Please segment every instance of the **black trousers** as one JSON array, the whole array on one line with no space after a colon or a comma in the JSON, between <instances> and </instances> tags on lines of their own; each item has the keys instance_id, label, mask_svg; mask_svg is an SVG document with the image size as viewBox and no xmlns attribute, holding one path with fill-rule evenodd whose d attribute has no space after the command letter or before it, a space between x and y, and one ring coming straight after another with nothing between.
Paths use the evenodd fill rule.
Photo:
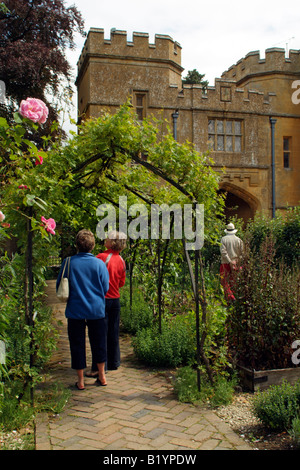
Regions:
<instances>
[{"instance_id":1,"label":"black trousers","mask_svg":"<svg viewBox=\"0 0 300 470\"><path fill-rule=\"evenodd\" d=\"M106 351L106 327L105 318L93 320L82 320L72 319L68 318L68 332L71 355L71 365L72 369L80 370L86 368L86 326L88 329L88 333L90 345L95 364L105 362L107 358Z\"/></svg>"},{"instance_id":2,"label":"black trousers","mask_svg":"<svg viewBox=\"0 0 300 470\"><path fill-rule=\"evenodd\" d=\"M107 359L106 370L112 370L117 369L120 365L120 355L119 336L120 314L120 301L119 297L114 299L106 299L106 312L105 321L106 327L107 349ZM97 371L96 361L92 353L92 371Z\"/></svg>"}]
</instances>

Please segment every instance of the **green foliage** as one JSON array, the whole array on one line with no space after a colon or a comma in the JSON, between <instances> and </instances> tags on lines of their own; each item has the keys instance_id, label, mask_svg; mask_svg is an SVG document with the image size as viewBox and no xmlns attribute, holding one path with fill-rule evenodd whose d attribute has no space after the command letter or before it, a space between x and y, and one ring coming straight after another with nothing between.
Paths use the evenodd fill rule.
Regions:
<instances>
[{"instance_id":1,"label":"green foliage","mask_svg":"<svg viewBox=\"0 0 300 470\"><path fill-rule=\"evenodd\" d=\"M220 286L219 278L213 275L208 268L204 271L207 302L207 317L205 326L207 335L204 347L204 351L206 356L209 360L214 373L222 375L227 369L232 367L229 360L226 332L226 321L228 314L228 309L224 299L223 293Z\"/></svg>"},{"instance_id":2,"label":"green foliage","mask_svg":"<svg viewBox=\"0 0 300 470\"><path fill-rule=\"evenodd\" d=\"M300 417L298 416L292 420L291 427L290 431L289 429L289 434L291 437L293 441L295 448L298 449L300 448Z\"/></svg>"},{"instance_id":3,"label":"green foliage","mask_svg":"<svg viewBox=\"0 0 300 470\"><path fill-rule=\"evenodd\" d=\"M2 406L0 413L0 429L7 431L10 431L23 428L34 419L34 410L29 402L25 404L20 404L17 398L11 395L8 397L6 393Z\"/></svg>"},{"instance_id":4,"label":"green foliage","mask_svg":"<svg viewBox=\"0 0 300 470\"><path fill-rule=\"evenodd\" d=\"M224 406L231 404L236 384L236 378L228 379L223 376L217 376L213 385L210 384L206 379L201 376L200 381L200 390L198 389L197 376L197 371L188 366L180 368L177 372L174 385L174 389L179 401L188 403L199 404L209 404L213 407Z\"/></svg>"},{"instance_id":5,"label":"green foliage","mask_svg":"<svg viewBox=\"0 0 300 470\"><path fill-rule=\"evenodd\" d=\"M7 233L18 240L18 257L14 262L15 278L2 302L6 313L3 332L7 343L8 359L11 369L25 384L36 380L39 367L47 358L55 344L55 335L50 326L49 312L44 311L41 304L48 255L60 253L56 236L61 233L63 247L71 251L75 233L81 228L88 228L94 231L98 220L96 209L103 201L114 204L118 216L118 199L121 194L128 198L128 206L143 202L149 210L151 204L179 204L181 208L197 201L205 206L205 240L216 240L218 217L222 215L224 201L218 194L218 176L210 165L208 154L200 155L190 143L179 144L174 139L166 122L150 119L139 122L130 104L126 103L114 114L103 114L97 119L84 121L77 133L62 147L59 142L52 142L50 148L50 137L43 137L43 148L38 148L33 142L38 130L37 126L15 115L15 122L12 126L4 120L0 120L0 157L3 163L1 167L1 207L10 226ZM181 240L175 239L159 242L146 239L141 242L138 251L128 250L126 262L132 262L140 284L142 278L144 299L138 295L128 311L128 298L124 300L122 324L130 331L136 330L135 347L138 356L148 364L167 367L195 360L195 334L190 322L195 320L190 308L191 300L190 285L186 286L184 273L182 268L185 264ZM33 275L34 287L33 298L34 326L27 322L28 303L22 301L23 292L27 293L28 282L27 277L28 261L26 247L31 225L33 239ZM55 240L41 223L41 216L49 217L51 213L57 224ZM162 319L162 332L158 333L158 283L162 290L162 310L166 317ZM212 337L221 326L211 317ZM36 164L36 158L43 156L43 165ZM34 360L34 367L28 365L28 357ZM4 263L8 272L11 267L10 261ZM186 314L175 317L180 311Z\"/></svg>"},{"instance_id":6,"label":"green foliage","mask_svg":"<svg viewBox=\"0 0 300 470\"><path fill-rule=\"evenodd\" d=\"M36 266L35 273L37 277L36 282L36 290L34 294L34 311L35 319L34 326L31 327L26 324L24 300L24 258L17 254L10 258L4 256L0 258L0 267L2 264L0 285L2 294L0 299L1 325L0 336L6 344L6 361L11 367L14 365L28 364L30 353L34 352L36 365L43 365L49 358L53 350L56 346L57 337L55 328L51 320L51 309L45 306L41 297L44 285L43 276L44 270ZM32 339L35 345L33 352L31 346Z\"/></svg>"},{"instance_id":7,"label":"green foliage","mask_svg":"<svg viewBox=\"0 0 300 470\"><path fill-rule=\"evenodd\" d=\"M128 206L138 203L144 203L149 209L149 204L171 204L176 203L181 205L197 201L205 205L205 222L208 229L205 237L215 237L215 223L217 216L222 213L223 199L218 196L218 175L209 164L209 156L199 154L189 142L181 144L174 140L172 133L165 122L151 118L140 123L130 105L126 103L113 114L102 114L99 118L85 121L79 128L78 134L62 149L59 160L60 169L65 171L64 179L65 189L63 201L67 208L64 212L70 221L74 213L77 220L84 215L86 221L92 207L96 211L97 206L105 201L116 205L117 210L120 195L128 197ZM141 158L142 154L148 158ZM80 207L80 214L76 206Z\"/></svg>"},{"instance_id":8,"label":"green foliage","mask_svg":"<svg viewBox=\"0 0 300 470\"><path fill-rule=\"evenodd\" d=\"M38 412L50 412L54 414L60 414L64 409L66 404L70 398L72 393L70 389L59 383L55 383L50 385L48 383L46 388L41 386L37 391L35 398L35 407Z\"/></svg>"},{"instance_id":9,"label":"green foliage","mask_svg":"<svg viewBox=\"0 0 300 470\"><path fill-rule=\"evenodd\" d=\"M194 358L195 352L195 341L191 333L190 325L183 320L179 315L170 322L163 321L161 333L158 330L157 326L150 328L145 328L138 331L132 341L135 353L138 359L148 365L156 367L175 367L181 364L187 363Z\"/></svg>"},{"instance_id":10,"label":"green foliage","mask_svg":"<svg viewBox=\"0 0 300 470\"><path fill-rule=\"evenodd\" d=\"M196 324L194 300L190 290L190 281L188 272L183 273L183 264L178 263L173 274L172 263L168 265L164 284L165 291L163 295L163 320L162 339L159 338L157 311L157 302L155 280L155 271L149 266L149 276L146 272L148 265L146 261L137 266L137 271L143 270L143 285L139 287L135 286L134 290L132 312L130 312L130 302L128 285L122 290L121 301L121 323L124 330L133 334L137 334L137 339L134 339L137 354L140 360L151 365L167 364L196 363ZM206 268L205 273L208 300L206 329L207 335L204 350L207 357L211 362L214 373L221 374L232 365L228 363L226 340L226 325L227 310L220 287L218 279L211 275ZM178 352L178 344L184 341L189 343L188 353ZM140 278L138 272L136 280ZM149 261L149 256L144 257Z\"/></svg>"},{"instance_id":11,"label":"green foliage","mask_svg":"<svg viewBox=\"0 0 300 470\"><path fill-rule=\"evenodd\" d=\"M133 299L132 306L130 306L130 293L127 285L122 290L120 301L121 305L121 326L122 330L128 333L134 334L141 329L149 327L152 323L153 319L153 314L151 309L149 305L145 300L143 295L141 291L137 289L134 289L133 294Z\"/></svg>"},{"instance_id":12,"label":"green foliage","mask_svg":"<svg viewBox=\"0 0 300 470\"><path fill-rule=\"evenodd\" d=\"M41 379L40 371L56 346L56 331L51 318L51 310L45 306L42 297L44 293L46 262L55 244L45 224L41 222L50 216L54 199L53 185L59 195L59 186L55 184L56 176L47 176L47 165L50 153L48 148L50 137L45 136L40 140L42 148L38 148L36 144L40 129L37 124L15 113L13 122L9 123L3 118L0 119L0 155L1 165L0 174L1 180L0 207L6 221L1 224L0 233L1 248L0 255L0 338L5 345L5 363L0 365L0 399L1 421L5 427L10 420L13 426L17 426L16 419L20 420L20 425L32 416L32 404L26 397ZM7 239L14 239L14 254L6 254ZM32 238L32 249L29 253L29 233ZM10 417L13 413L15 420Z\"/></svg>"},{"instance_id":13,"label":"green foliage","mask_svg":"<svg viewBox=\"0 0 300 470\"><path fill-rule=\"evenodd\" d=\"M227 321L228 341L232 355L239 364L258 370L291 367L292 343L300 337L300 330L299 314L300 308L300 275L299 266L290 267L277 260L275 256L275 244L272 239L266 238L257 251L251 251L248 242L245 243L245 251L242 263L242 268L236 273L234 290L236 301L232 304L230 314Z\"/></svg>"},{"instance_id":14,"label":"green foliage","mask_svg":"<svg viewBox=\"0 0 300 470\"><path fill-rule=\"evenodd\" d=\"M289 266L294 266L299 264L300 258L300 206L288 209L283 213L277 213L276 218L272 219L260 214L251 222L249 223L245 232L246 237L249 241L251 250L258 252L264 242L271 237L274 241L275 258L277 262L282 261Z\"/></svg>"},{"instance_id":15,"label":"green foliage","mask_svg":"<svg viewBox=\"0 0 300 470\"><path fill-rule=\"evenodd\" d=\"M258 393L253 397L253 410L256 417L267 427L273 430L280 431L285 431L291 428L293 420L296 418L300 410L300 381L293 385L284 381L281 385L271 386L266 390Z\"/></svg>"},{"instance_id":16,"label":"green foliage","mask_svg":"<svg viewBox=\"0 0 300 470\"><path fill-rule=\"evenodd\" d=\"M34 407L32 405L29 389L23 396L23 390L22 383L18 380L7 381L4 393L4 398L0 408L0 431L7 432L24 428L30 423L37 413L44 412L49 412L59 414L64 408L71 395L71 391L60 384L55 383L47 387L47 389L37 389L35 394ZM20 401L20 396L22 393L22 398Z\"/></svg>"},{"instance_id":17,"label":"green foliage","mask_svg":"<svg viewBox=\"0 0 300 470\"><path fill-rule=\"evenodd\" d=\"M208 85L208 81L207 80L203 80L205 76L205 74L201 74L195 69L194 69L190 71L189 70L186 77L184 77L183 82L183 84L202 84L203 88L206 89Z\"/></svg>"}]
</instances>

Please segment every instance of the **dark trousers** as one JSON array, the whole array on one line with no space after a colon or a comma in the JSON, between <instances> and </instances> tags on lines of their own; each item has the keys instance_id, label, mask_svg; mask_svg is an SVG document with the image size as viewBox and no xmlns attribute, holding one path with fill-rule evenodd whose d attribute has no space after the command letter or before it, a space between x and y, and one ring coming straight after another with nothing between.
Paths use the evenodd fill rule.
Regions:
<instances>
[{"instance_id":1,"label":"dark trousers","mask_svg":"<svg viewBox=\"0 0 300 470\"><path fill-rule=\"evenodd\" d=\"M114 299L106 299L106 314L105 319L106 327L107 349L107 359L106 370L112 370L117 369L120 365L120 357L119 336L120 314L120 301L119 297ZM92 367L92 371L97 371L97 368L94 356L93 355Z\"/></svg>"},{"instance_id":2,"label":"dark trousers","mask_svg":"<svg viewBox=\"0 0 300 470\"><path fill-rule=\"evenodd\" d=\"M106 362L107 357L106 354L106 325L105 318L93 320L82 320L72 319L68 318L68 332L71 354L71 365L72 369L80 370L86 368L86 327L87 325L90 345L92 353L96 366L96 370L98 370L97 363Z\"/></svg>"}]
</instances>

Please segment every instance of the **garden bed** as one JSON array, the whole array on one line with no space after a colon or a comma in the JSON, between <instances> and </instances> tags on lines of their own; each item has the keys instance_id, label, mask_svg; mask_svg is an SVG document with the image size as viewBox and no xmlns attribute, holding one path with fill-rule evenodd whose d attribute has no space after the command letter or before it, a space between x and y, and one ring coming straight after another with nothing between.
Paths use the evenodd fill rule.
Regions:
<instances>
[{"instance_id":1,"label":"garden bed","mask_svg":"<svg viewBox=\"0 0 300 470\"><path fill-rule=\"evenodd\" d=\"M267 389L270 385L278 385L284 381L293 384L297 382L300 378L300 367L296 367L283 369L274 369L258 371L249 369L242 366L239 366L238 368L242 386L246 389L254 392L258 390L263 390Z\"/></svg>"}]
</instances>

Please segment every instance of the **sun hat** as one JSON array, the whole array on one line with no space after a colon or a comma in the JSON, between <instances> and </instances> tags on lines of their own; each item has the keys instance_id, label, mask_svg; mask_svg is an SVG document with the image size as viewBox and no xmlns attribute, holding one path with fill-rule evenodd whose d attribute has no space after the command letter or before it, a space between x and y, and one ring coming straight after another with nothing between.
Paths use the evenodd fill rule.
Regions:
<instances>
[{"instance_id":1,"label":"sun hat","mask_svg":"<svg viewBox=\"0 0 300 470\"><path fill-rule=\"evenodd\" d=\"M235 227L233 223L228 223L230 224L226 225L226 229L223 231L227 234L235 234L237 232L237 228L236 230Z\"/></svg>"}]
</instances>

